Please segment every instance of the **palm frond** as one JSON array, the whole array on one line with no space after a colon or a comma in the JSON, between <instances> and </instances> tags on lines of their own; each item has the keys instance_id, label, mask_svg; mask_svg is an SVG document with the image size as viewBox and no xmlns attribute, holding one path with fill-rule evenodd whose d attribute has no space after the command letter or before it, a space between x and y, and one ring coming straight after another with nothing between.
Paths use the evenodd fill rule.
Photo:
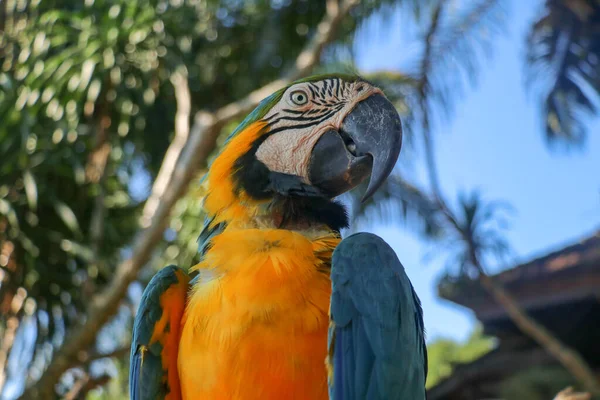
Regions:
<instances>
[{"instance_id":1,"label":"palm frond","mask_svg":"<svg viewBox=\"0 0 600 400\"><path fill-rule=\"evenodd\" d=\"M471 2L467 5L451 10L447 1L439 0L432 12L431 18L426 19L425 45L417 73L419 79L418 94L422 100L421 111L425 129L429 129L430 115L436 113L443 118L448 118L453 109L453 103L463 92L466 82L475 83L481 60L490 56L494 37L502 28L506 11L501 0L484 0Z\"/></svg>"},{"instance_id":2,"label":"palm frond","mask_svg":"<svg viewBox=\"0 0 600 400\"><path fill-rule=\"evenodd\" d=\"M528 86L539 93L541 109L546 137L549 144L583 145L587 133L584 123L587 116L597 114L600 110L600 71L599 67L600 47L600 4L593 0L570 1L560 0L546 0L544 14L532 25L527 38L526 77Z\"/></svg>"},{"instance_id":3,"label":"palm frond","mask_svg":"<svg viewBox=\"0 0 600 400\"><path fill-rule=\"evenodd\" d=\"M444 227L441 211L434 200L417 186L403 179L398 173L391 175L371 198L364 202L360 201L365 189L364 184L360 186L350 194L351 212L351 217L356 224L365 224L387 222L392 223L403 222L416 229L418 233L432 239L441 237Z\"/></svg>"},{"instance_id":4,"label":"palm frond","mask_svg":"<svg viewBox=\"0 0 600 400\"><path fill-rule=\"evenodd\" d=\"M395 101L400 112L405 108L403 123L409 144L413 141L414 133L419 129L429 136L431 116L436 112L445 117L451 113L453 101L459 97L467 77L471 78L475 77L481 55L488 55L493 34L499 31L504 13L501 0L483 0L464 5L451 13L448 0L429 1L420 11L420 22L425 25L423 50L417 68L404 74L382 72L366 77L383 88L387 95ZM442 227L439 208L433 195L425 194L397 176L392 176L373 199L380 204L377 208L368 203L353 207L355 219L360 221L373 220L401 219L416 224L417 230L431 237L435 237L441 233Z\"/></svg>"},{"instance_id":5,"label":"palm frond","mask_svg":"<svg viewBox=\"0 0 600 400\"><path fill-rule=\"evenodd\" d=\"M479 260L492 256L499 260L504 260L512 251L504 233L509 225L509 218L514 212L513 206L503 201L489 201L483 197L479 191L475 190L469 193L460 193L458 197L458 204L456 214L460 231L455 233L454 243L459 244L451 246L455 249L453 264L449 265L450 269L458 270L460 275L475 276L480 272L473 264L473 256Z\"/></svg>"},{"instance_id":6,"label":"palm frond","mask_svg":"<svg viewBox=\"0 0 600 400\"><path fill-rule=\"evenodd\" d=\"M480 266L474 265L474 258L484 265L489 265L487 261L491 261L490 257L500 264L505 264L513 253L505 234L509 226L510 217L514 212L514 208L508 203L501 201L485 199L479 191L475 190L468 193L459 193L455 207L447 212L451 213L455 222L445 231L445 235L433 244L425 256L425 262L429 262L434 258L445 257L444 265L446 270L445 276L442 278L443 286L450 283L453 285L460 281L467 281L476 280L481 272Z\"/></svg>"}]
</instances>

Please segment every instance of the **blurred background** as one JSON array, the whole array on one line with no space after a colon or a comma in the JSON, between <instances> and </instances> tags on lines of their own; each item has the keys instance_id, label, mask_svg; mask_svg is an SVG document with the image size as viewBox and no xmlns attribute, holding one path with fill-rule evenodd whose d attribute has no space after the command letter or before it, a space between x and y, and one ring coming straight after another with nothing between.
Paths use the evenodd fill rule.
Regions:
<instances>
[{"instance_id":1,"label":"blurred background","mask_svg":"<svg viewBox=\"0 0 600 400\"><path fill-rule=\"evenodd\" d=\"M383 237L396 251L423 302L429 352L429 399L551 399L567 385L600 395L600 124L600 1L594 0L109 0L0 0L0 398L128 399L128 359L132 320L144 287L156 270L171 263L187 268L197 262L197 238L203 222L201 177L224 139L259 100L296 77L325 72L355 72L382 87L398 108L406 132L401 160L383 188L365 205L353 193L345 198L353 217L352 230L371 231Z\"/></svg>"}]
</instances>

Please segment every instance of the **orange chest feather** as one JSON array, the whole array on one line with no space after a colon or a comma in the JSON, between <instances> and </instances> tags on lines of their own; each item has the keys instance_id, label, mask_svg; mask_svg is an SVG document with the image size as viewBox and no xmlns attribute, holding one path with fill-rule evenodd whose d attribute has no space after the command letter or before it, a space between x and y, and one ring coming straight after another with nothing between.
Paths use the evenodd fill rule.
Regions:
<instances>
[{"instance_id":1,"label":"orange chest feather","mask_svg":"<svg viewBox=\"0 0 600 400\"><path fill-rule=\"evenodd\" d=\"M178 361L183 399L317 399L327 399L327 390L325 365L329 303L330 299L329 259L338 239L331 237L311 241L301 234L290 231L247 229L222 233L214 239L212 247L198 268L205 280L193 288L183 321L184 325L180 344Z\"/></svg>"}]
</instances>

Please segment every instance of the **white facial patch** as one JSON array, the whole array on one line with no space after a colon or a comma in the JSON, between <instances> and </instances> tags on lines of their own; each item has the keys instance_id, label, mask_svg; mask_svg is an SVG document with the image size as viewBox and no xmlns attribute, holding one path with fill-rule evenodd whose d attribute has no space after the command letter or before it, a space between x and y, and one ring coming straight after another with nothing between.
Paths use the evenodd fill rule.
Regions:
<instances>
[{"instance_id":1,"label":"white facial patch","mask_svg":"<svg viewBox=\"0 0 600 400\"><path fill-rule=\"evenodd\" d=\"M328 78L320 81L300 83L292 86L286 90L281 99L269 112L263 119L267 122L271 135L257 148L256 157L272 171L295 175L300 177L309 184L308 171L312 150L321 136L330 129L339 130L347 114L361 101L375 93L382 93L379 89L363 81L347 82L339 78Z\"/></svg>"}]
</instances>

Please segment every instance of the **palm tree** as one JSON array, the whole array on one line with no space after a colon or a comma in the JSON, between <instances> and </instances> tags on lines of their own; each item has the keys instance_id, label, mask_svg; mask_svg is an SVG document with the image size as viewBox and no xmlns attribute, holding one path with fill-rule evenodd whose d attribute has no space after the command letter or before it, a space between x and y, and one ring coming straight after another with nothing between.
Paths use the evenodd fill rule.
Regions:
<instances>
[{"instance_id":1,"label":"palm tree","mask_svg":"<svg viewBox=\"0 0 600 400\"><path fill-rule=\"evenodd\" d=\"M417 123L418 129L422 135L423 148L431 187L430 192L415 189L419 186L395 178L389 179L386 188L379 194L385 199L397 201L400 197L400 213L385 201L372 204L357 205L355 214L359 216L374 208L382 215L389 217L407 216L406 205L413 205L413 216L428 216L419 225L430 238L442 243L450 253L450 263L462 277L478 281L506 311L508 315L517 326L557 359L591 393L600 394L600 385L587 363L576 351L568 347L530 316L505 289L488 275L484 266L486 256L491 253L502 256L509 250L502 231L505 225L503 217L499 213L507 208L504 204L496 202L486 203L478 193L459 197L459 208L453 209L449 206L438 180L431 129L432 113L441 109L447 113L459 87L439 77L451 68L457 77L462 74L473 76L478 55L485 47L485 40L477 40L477 34L483 29L488 31L497 25L495 17L501 4L493 0L475 2L463 12L452 12L448 1L438 0L432 8L430 16L426 20L425 45L415 78L412 113L418 112ZM491 35L480 35L487 39Z\"/></svg>"}]
</instances>

